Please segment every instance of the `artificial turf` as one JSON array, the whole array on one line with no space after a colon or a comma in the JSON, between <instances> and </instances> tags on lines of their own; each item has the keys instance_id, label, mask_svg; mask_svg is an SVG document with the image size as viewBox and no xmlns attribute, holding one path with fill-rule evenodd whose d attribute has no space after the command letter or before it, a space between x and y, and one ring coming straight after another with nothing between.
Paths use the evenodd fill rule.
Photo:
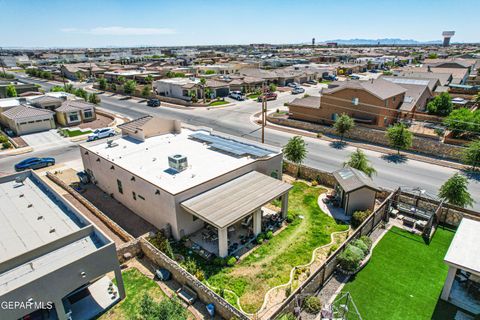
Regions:
<instances>
[{"instance_id":1,"label":"artificial turf","mask_svg":"<svg viewBox=\"0 0 480 320\"><path fill-rule=\"evenodd\" d=\"M396 320L405 319L430 319L438 317L438 301L449 269L443 260L454 235L452 231L439 228L428 246L420 236L412 234L399 228L394 227L383 237L373 251L371 259L364 269L360 272L343 288L343 292L349 292L363 319L375 320L386 319Z\"/></svg>"}]
</instances>

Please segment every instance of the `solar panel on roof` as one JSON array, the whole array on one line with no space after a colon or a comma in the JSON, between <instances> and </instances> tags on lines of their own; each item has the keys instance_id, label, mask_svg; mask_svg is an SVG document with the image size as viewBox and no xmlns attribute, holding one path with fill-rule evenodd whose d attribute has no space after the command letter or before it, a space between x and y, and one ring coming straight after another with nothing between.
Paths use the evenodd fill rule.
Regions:
<instances>
[{"instance_id":1,"label":"solar panel on roof","mask_svg":"<svg viewBox=\"0 0 480 320\"><path fill-rule=\"evenodd\" d=\"M258 157L262 157L267 155L271 153L271 151L242 143L217 136L214 136L203 133L195 133L190 135L190 137L204 142L210 143L210 147L220 150L237 155L241 156L246 154Z\"/></svg>"}]
</instances>

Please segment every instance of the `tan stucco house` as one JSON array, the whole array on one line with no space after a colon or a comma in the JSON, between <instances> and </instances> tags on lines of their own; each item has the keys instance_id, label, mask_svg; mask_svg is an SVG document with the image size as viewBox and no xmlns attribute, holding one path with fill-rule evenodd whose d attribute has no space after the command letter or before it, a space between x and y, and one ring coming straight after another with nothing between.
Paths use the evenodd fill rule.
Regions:
<instances>
[{"instance_id":1,"label":"tan stucco house","mask_svg":"<svg viewBox=\"0 0 480 320\"><path fill-rule=\"evenodd\" d=\"M56 118L59 125L64 126L72 126L77 125L81 123L92 121L96 119L95 105L86 102L82 100L65 100L55 111Z\"/></svg>"}]
</instances>

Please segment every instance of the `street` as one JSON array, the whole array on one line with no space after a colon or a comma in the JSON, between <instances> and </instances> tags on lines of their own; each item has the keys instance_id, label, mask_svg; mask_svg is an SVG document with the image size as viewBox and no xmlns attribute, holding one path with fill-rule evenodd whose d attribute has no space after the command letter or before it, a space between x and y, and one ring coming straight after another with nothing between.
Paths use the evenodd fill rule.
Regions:
<instances>
[{"instance_id":1,"label":"street","mask_svg":"<svg viewBox=\"0 0 480 320\"><path fill-rule=\"evenodd\" d=\"M236 102L234 106L205 108L193 108L147 107L145 102L140 103L136 100L119 100L120 96L112 96L108 93L100 95L101 101L100 107L108 111L131 118L136 118L148 114L177 119L192 125L211 127L215 130L229 134L259 141L261 137L261 130L259 126L251 121L251 117L255 112L260 112L261 104L251 100ZM425 189L427 195L436 195L440 186L457 171L446 167L409 159L403 162L393 162L382 153L368 150L364 150L377 173L373 180L381 186L392 189L399 186L418 187ZM306 137L305 140L308 145L308 153L305 165L331 172L341 167L349 155L356 148L348 146L342 149L333 147L328 141ZM36 156L52 156L56 158L58 163L73 160L79 157L77 144L65 146L53 146L47 149L17 156L0 159L0 173L13 172L13 164L25 158ZM293 134L267 128L265 136L267 143L282 148ZM480 176L470 176L469 190L475 200L474 209L480 211ZM283 108L283 104L303 95L294 96L289 93L280 93L277 100L268 102L268 108L272 110ZM319 88L318 87L305 87L307 93L311 95L318 95ZM35 80L31 82L39 83L46 88L51 85Z\"/></svg>"}]
</instances>

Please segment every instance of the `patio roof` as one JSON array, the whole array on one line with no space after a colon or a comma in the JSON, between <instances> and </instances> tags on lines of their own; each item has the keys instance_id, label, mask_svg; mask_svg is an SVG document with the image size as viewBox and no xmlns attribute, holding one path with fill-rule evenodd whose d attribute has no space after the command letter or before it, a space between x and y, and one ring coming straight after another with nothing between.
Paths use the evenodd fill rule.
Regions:
<instances>
[{"instance_id":1,"label":"patio roof","mask_svg":"<svg viewBox=\"0 0 480 320\"><path fill-rule=\"evenodd\" d=\"M293 186L286 183L258 172L253 171L239 177L210 190L200 194L181 203L182 207L189 212L210 224L218 228L224 228L244 218L255 210L265 204L289 191Z\"/></svg>"},{"instance_id":2,"label":"patio roof","mask_svg":"<svg viewBox=\"0 0 480 320\"><path fill-rule=\"evenodd\" d=\"M473 248L480 242L480 221L476 221L468 218L463 218L457 230L444 259L446 263L471 272L478 274L480 273L480 255L477 254Z\"/></svg>"}]
</instances>

